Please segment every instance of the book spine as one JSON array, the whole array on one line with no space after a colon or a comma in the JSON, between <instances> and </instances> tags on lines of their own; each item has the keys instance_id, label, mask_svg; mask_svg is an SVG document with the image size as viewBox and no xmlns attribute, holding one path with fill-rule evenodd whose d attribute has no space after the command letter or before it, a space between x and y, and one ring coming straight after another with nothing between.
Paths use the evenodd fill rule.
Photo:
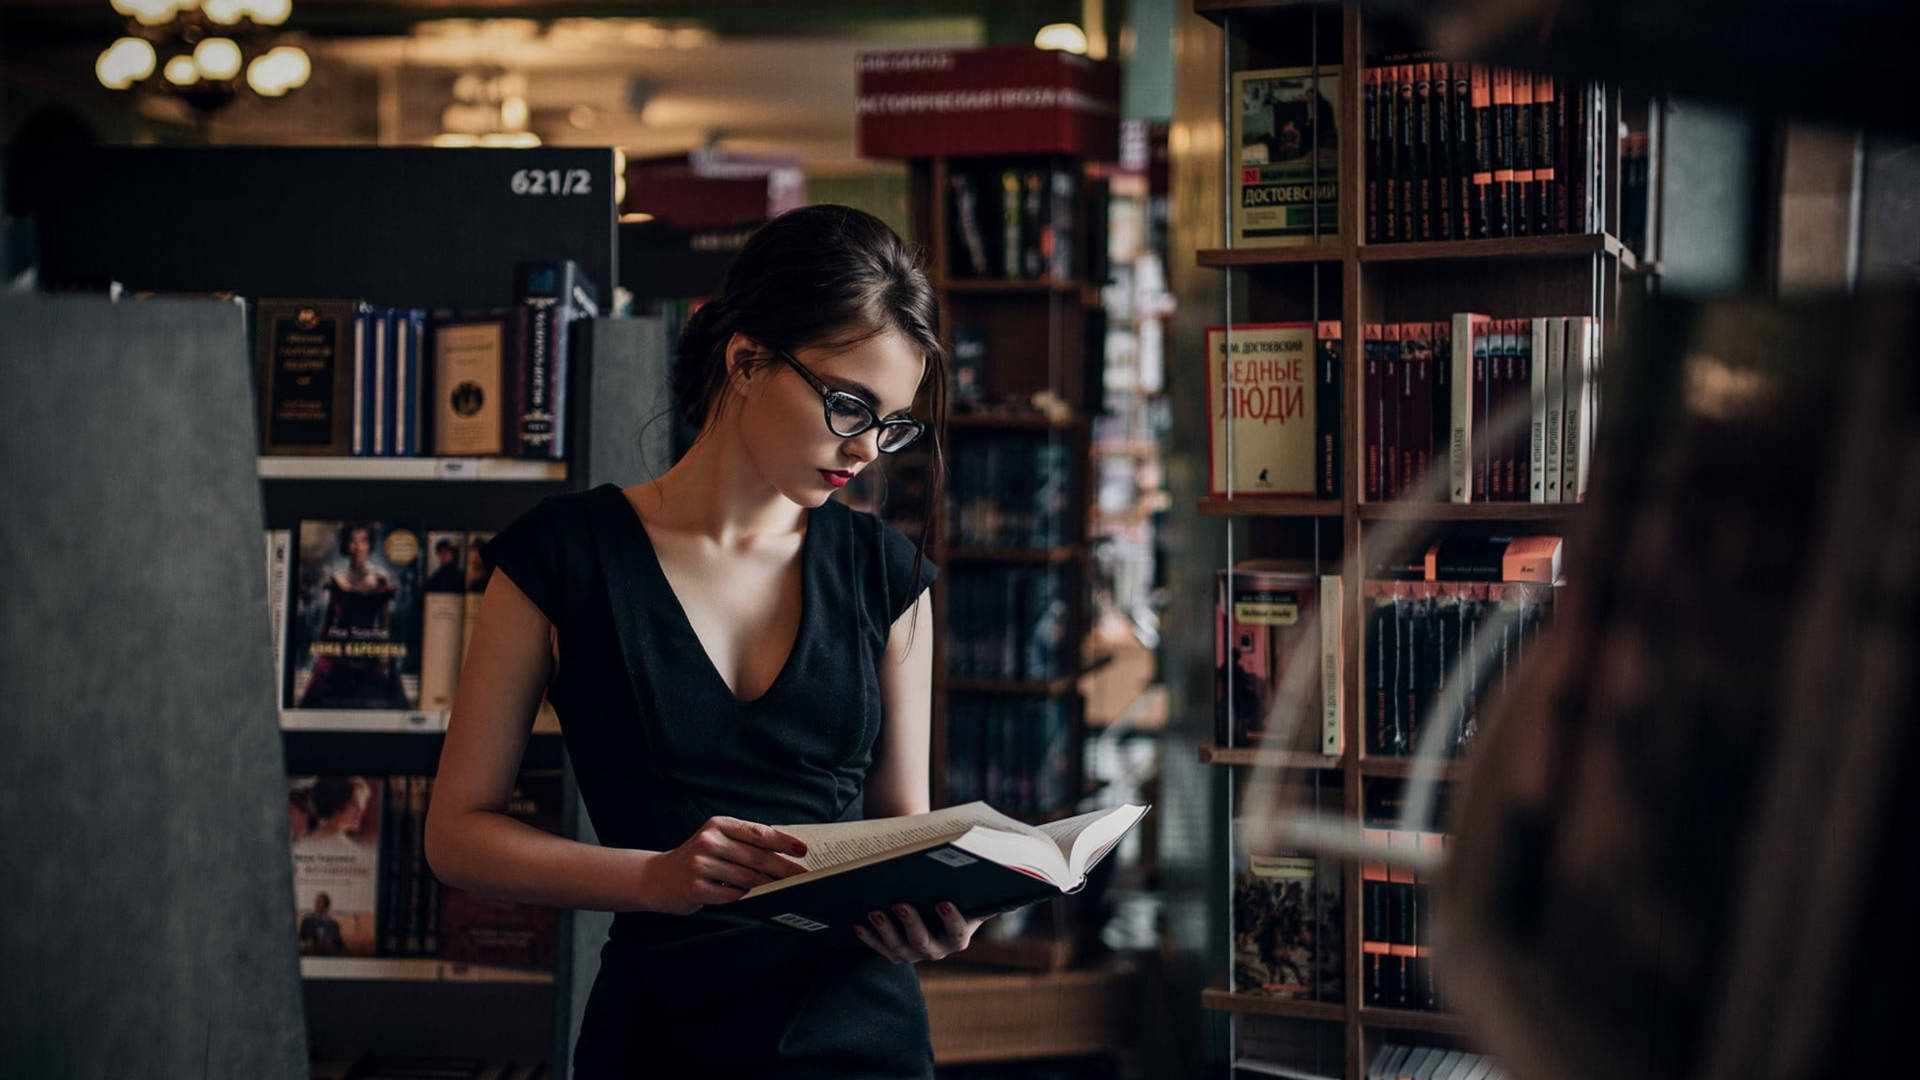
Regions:
<instances>
[{"instance_id":1,"label":"book spine","mask_svg":"<svg viewBox=\"0 0 1920 1080\"><path fill-rule=\"evenodd\" d=\"M392 389L389 327L391 320L389 311L379 310L372 314L373 371L372 378L373 395L370 452L372 456L390 456L391 421L390 408Z\"/></svg>"},{"instance_id":2,"label":"book spine","mask_svg":"<svg viewBox=\"0 0 1920 1080\"><path fill-rule=\"evenodd\" d=\"M1429 158L1434 196L1434 239L1454 240L1457 215L1455 208L1457 185L1455 174L1455 137L1453 131L1453 84L1450 63L1433 63L1431 67L1430 100L1432 141Z\"/></svg>"},{"instance_id":3,"label":"book spine","mask_svg":"<svg viewBox=\"0 0 1920 1080\"><path fill-rule=\"evenodd\" d=\"M1512 70L1496 66L1491 71L1494 137L1493 150L1494 159L1492 233L1496 237L1514 236L1512 222L1512 192L1514 176L1514 144L1512 82Z\"/></svg>"},{"instance_id":4,"label":"book spine","mask_svg":"<svg viewBox=\"0 0 1920 1080\"><path fill-rule=\"evenodd\" d=\"M1402 334L1411 344L1411 377L1408 381L1409 393L1403 409L1403 425L1409 432L1404 452L1407 471L1407 491L1424 494L1429 470L1432 464L1433 356L1429 322L1407 324Z\"/></svg>"},{"instance_id":5,"label":"book spine","mask_svg":"<svg viewBox=\"0 0 1920 1080\"><path fill-rule=\"evenodd\" d=\"M413 350L411 311L399 309L394 314L395 414L395 455L403 457L417 456L418 365Z\"/></svg>"},{"instance_id":6,"label":"book spine","mask_svg":"<svg viewBox=\"0 0 1920 1080\"><path fill-rule=\"evenodd\" d=\"M1463 504L1474 501L1473 397L1475 364L1473 349L1473 315L1457 312L1451 319L1449 376L1451 391L1448 453L1450 502Z\"/></svg>"},{"instance_id":7,"label":"book spine","mask_svg":"<svg viewBox=\"0 0 1920 1080\"><path fill-rule=\"evenodd\" d=\"M1511 434L1509 498L1515 501L1529 502L1531 443L1531 363L1532 350L1531 319L1519 318L1512 321L1512 357L1509 368L1509 409L1512 414Z\"/></svg>"},{"instance_id":8,"label":"book spine","mask_svg":"<svg viewBox=\"0 0 1920 1080\"><path fill-rule=\"evenodd\" d=\"M1494 211L1495 189L1495 132L1491 90L1491 72L1487 64L1471 64L1470 89L1473 139L1473 234L1477 238L1488 238L1496 235Z\"/></svg>"},{"instance_id":9,"label":"book spine","mask_svg":"<svg viewBox=\"0 0 1920 1080\"><path fill-rule=\"evenodd\" d=\"M1377 502L1383 499L1382 470L1382 429L1384 417L1384 386L1381 374L1381 362L1383 350L1383 328L1381 324L1367 324L1364 329L1363 359L1365 366L1364 389L1364 492L1367 502Z\"/></svg>"},{"instance_id":10,"label":"book spine","mask_svg":"<svg viewBox=\"0 0 1920 1080\"><path fill-rule=\"evenodd\" d=\"M1451 66L1452 82L1449 105L1452 116L1453 150L1453 182L1455 191L1454 238L1467 239L1474 236L1472 205L1475 171L1472 120L1471 64L1456 63Z\"/></svg>"},{"instance_id":11,"label":"book spine","mask_svg":"<svg viewBox=\"0 0 1920 1080\"><path fill-rule=\"evenodd\" d=\"M1320 576L1320 622L1322 727L1321 732L1321 753L1330 756L1341 756L1344 752L1344 651L1342 646L1344 614L1342 578L1337 574Z\"/></svg>"},{"instance_id":12,"label":"book spine","mask_svg":"<svg viewBox=\"0 0 1920 1080\"><path fill-rule=\"evenodd\" d=\"M556 363L556 302L548 298L523 298L520 302L525 335L521 342L522 360L516 397L520 402L512 445L515 456L529 458L550 457L552 415L551 395Z\"/></svg>"},{"instance_id":13,"label":"book spine","mask_svg":"<svg viewBox=\"0 0 1920 1080\"><path fill-rule=\"evenodd\" d=\"M1421 238L1417 230L1418 203L1418 126L1416 104L1415 64L1399 65L1397 91L1399 179L1399 231L1401 240L1411 242Z\"/></svg>"},{"instance_id":14,"label":"book spine","mask_svg":"<svg viewBox=\"0 0 1920 1080\"><path fill-rule=\"evenodd\" d=\"M1380 86L1380 69L1370 65L1366 70L1363 86L1365 143L1367 175L1365 193L1366 224L1365 237L1367 243L1381 243L1380 214L1380 191L1382 172L1378 94Z\"/></svg>"},{"instance_id":15,"label":"book spine","mask_svg":"<svg viewBox=\"0 0 1920 1080\"><path fill-rule=\"evenodd\" d=\"M1453 392L1450 324L1447 320L1429 323L1431 394L1428 422L1431 435L1429 446L1429 468L1437 473L1445 472L1432 481L1431 496L1434 501L1447 502L1451 496L1451 448L1452 432L1451 414Z\"/></svg>"},{"instance_id":16,"label":"book spine","mask_svg":"<svg viewBox=\"0 0 1920 1080\"><path fill-rule=\"evenodd\" d=\"M1567 139L1570 153L1578 156L1569 159L1566 171L1568 184L1569 220L1572 231L1583 234L1593 232L1586 206L1590 177L1594 167L1591 134L1591 83L1582 83L1571 89L1572 100L1568 104L1570 131Z\"/></svg>"},{"instance_id":17,"label":"book spine","mask_svg":"<svg viewBox=\"0 0 1920 1080\"><path fill-rule=\"evenodd\" d=\"M1557 233L1555 191L1558 186L1557 173L1556 84L1550 75L1536 74L1533 82L1535 151L1533 157L1534 181L1535 233L1543 235Z\"/></svg>"},{"instance_id":18,"label":"book spine","mask_svg":"<svg viewBox=\"0 0 1920 1080\"><path fill-rule=\"evenodd\" d=\"M1019 171L1015 169L1004 169L1000 176L1001 202L1001 239L1002 255L1001 276L1008 279L1018 279L1021 275L1021 196Z\"/></svg>"},{"instance_id":19,"label":"book spine","mask_svg":"<svg viewBox=\"0 0 1920 1080\"><path fill-rule=\"evenodd\" d=\"M349 455L357 457L368 456L370 452L371 397L369 384L371 359L368 340L369 312L363 308L354 311L352 329L353 362L352 367L352 423Z\"/></svg>"},{"instance_id":20,"label":"book spine","mask_svg":"<svg viewBox=\"0 0 1920 1080\"><path fill-rule=\"evenodd\" d=\"M1401 67L1390 65L1381 69L1378 97L1382 167L1381 227L1382 241L1390 243L1405 239L1400 232L1400 180L1402 167L1399 137L1401 118L1398 102Z\"/></svg>"},{"instance_id":21,"label":"book spine","mask_svg":"<svg viewBox=\"0 0 1920 1080\"><path fill-rule=\"evenodd\" d=\"M420 820L421 867L423 882L423 908L421 916L421 951L425 956L438 957L442 952L441 925L441 902L443 886L426 861L424 854L424 807L431 805L434 776L419 777L423 788L423 809Z\"/></svg>"},{"instance_id":22,"label":"book spine","mask_svg":"<svg viewBox=\"0 0 1920 1080\"><path fill-rule=\"evenodd\" d=\"M404 840L407 852L407 882L404 897L404 934L402 948L403 956L424 956L422 933L424 928L425 882L428 872L424 856L424 820L427 808L424 776L408 776L407 780L408 814L408 832Z\"/></svg>"},{"instance_id":23,"label":"book spine","mask_svg":"<svg viewBox=\"0 0 1920 1080\"><path fill-rule=\"evenodd\" d=\"M1576 454L1571 502L1584 501L1588 491L1592 453L1597 425L1598 400L1597 374L1599 365L1597 328L1591 316L1581 316L1574 331L1580 339L1578 437L1575 441Z\"/></svg>"},{"instance_id":24,"label":"book spine","mask_svg":"<svg viewBox=\"0 0 1920 1080\"><path fill-rule=\"evenodd\" d=\"M1548 319L1544 393L1543 502L1556 503L1561 501L1562 438L1566 325L1568 321L1565 317L1553 317Z\"/></svg>"},{"instance_id":25,"label":"book spine","mask_svg":"<svg viewBox=\"0 0 1920 1080\"><path fill-rule=\"evenodd\" d=\"M1476 320L1472 328L1471 422L1473 455L1471 464L1473 501L1486 501L1492 498L1491 482L1493 449L1490 436L1491 380L1493 333L1493 320Z\"/></svg>"},{"instance_id":26,"label":"book spine","mask_svg":"<svg viewBox=\"0 0 1920 1080\"><path fill-rule=\"evenodd\" d=\"M1504 433L1501 439L1501 498L1506 501L1523 501L1523 480L1525 468L1527 436L1526 404L1528 392L1522 373L1522 345L1526 320L1506 319L1501 339L1502 349L1500 390L1502 398L1499 408Z\"/></svg>"},{"instance_id":27,"label":"book spine","mask_svg":"<svg viewBox=\"0 0 1920 1080\"><path fill-rule=\"evenodd\" d=\"M393 957L404 955L404 926L399 914L403 909L399 898L404 895L409 871L404 858L405 847L401 840L409 831L405 782L405 776L388 776L382 783L383 818L379 849L380 883L376 922L379 955Z\"/></svg>"},{"instance_id":28,"label":"book spine","mask_svg":"<svg viewBox=\"0 0 1920 1080\"><path fill-rule=\"evenodd\" d=\"M1400 462L1401 433L1400 429L1401 373L1402 361L1400 324L1386 324L1383 328L1381 374L1382 378L1381 467L1382 494L1387 499L1397 498L1401 492L1402 480Z\"/></svg>"},{"instance_id":29,"label":"book spine","mask_svg":"<svg viewBox=\"0 0 1920 1080\"><path fill-rule=\"evenodd\" d=\"M1431 64L1412 65L1414 90L1412 113L1415 136L1413 147L1416 239L1425 241L1434 239L1436 232L1433 218L1435 202L1431 164L1433 154Z\"/></svg>"},{"instance_id":30,"label":"book spine","mask_svg":"<svg viewBox=\"0 0 1920 1080\"><path fill-rule=\"evenodd\" d=\"M1535 142L1534 131L1533 76L1530 72L1512 71L1514 166L1513 200L1511 206L1513 234L1517 236L1531 235L1534 230L1534 156Z\"/></svg>"},{"instance_id":31,"label":"book spine","mask_svg":"<svg viewBox=\"0 0 1920 1080\"><path fill-rule=\"evenodd\" d=\"M1343 456L1341 452L1342 380L1343 355L1342 324L1337 321L1323 321L1318 324L1318 370L1316 374L1316 448L1317 496L1323 499L1341 498Z\"/></svg>"},{"instance_id":32,"label":"book spine","mask_svg":"<svg viewBox=\"0 0 1920 1080\"><path fill-rule=\"evenodd\" d=\"M290 585L291 531L284 528L264 531L267 571L267 595L276 703L284 703L286 664L287 612Z\"/></svg>"},{"instance_id":33,"label":"book spine","mask_svg":"<svg viewBox=\"0 0 1920 1080\"><path fill-rule=\"evenodd\" d=\"M1369 580L1363 586L1366 639L1363 673L1366 690L1367 749L1370 754L1387 754L1390 746L1390 724L1389 673L1391 666L1391 596L1388 590L1389 582Z\"/></svg>"}]
</instances>

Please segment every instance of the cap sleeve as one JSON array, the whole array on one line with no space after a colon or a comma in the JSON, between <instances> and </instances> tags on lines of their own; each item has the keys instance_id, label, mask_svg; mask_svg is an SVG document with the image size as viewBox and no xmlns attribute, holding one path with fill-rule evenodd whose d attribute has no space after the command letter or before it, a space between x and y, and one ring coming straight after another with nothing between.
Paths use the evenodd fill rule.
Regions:
<instances>
[{"instance_id":1,"label":"cap sleeve","mask_svg":"<svg viewBox=\"0 0 1920 1080\"><path fill-rule=\"evenodd\" d=\"M504 573L556 627L563 625L567 609L566 561L563 557L565 542L562 530L562 517L554 500L549 498L534 506L486 543L482 557L494 568Z\"/></svg>"},{"instance_id":2,"label":"cap sleeve","mask_svg":"<svg viewBox=\"0 0 1920 1080\"><path fill-rule=\"evenodd\" d=\"M882 625L889 628L933 582L940 571L934 563L920 556L916 543L893 527L875 519L879 532L881 563L885 578L886 617Z\"/></svg>"}]
</instances>

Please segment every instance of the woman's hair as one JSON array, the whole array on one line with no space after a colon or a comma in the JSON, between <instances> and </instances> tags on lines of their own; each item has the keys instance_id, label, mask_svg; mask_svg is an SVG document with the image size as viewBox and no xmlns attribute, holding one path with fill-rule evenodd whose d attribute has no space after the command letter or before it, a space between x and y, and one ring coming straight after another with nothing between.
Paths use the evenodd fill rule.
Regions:
<instances>
[{"instance_id":1,"label":"woman's hair","mask_svg":"<svg viewBox=\"0 0 1920 1080\"><path fill-rule=\"evenodd\" d=\"M366 532L370 551L377 538L375 527L369 523L357 522L351 522L342 526L338 535L338 553L343 557L351 558L351 552L350 548L353 535L357 532Z\"/></svg>"},{"instance_id":2,"label":"woman's hair","mask_svg":"<svg viewBox=\"0 0 1920 1080\"><path fill-rule=\"evenodd\" d=\"M947 409L947 350L940 333L937 300L918 257L887 224L869 213L842 205L822 204L791 210L757 229L732 261L712 297L690 316L679 337L673 385L676 405L684 419L700 431L711 421L733 376L726 363L726 347L736 332L768 349L794 352L807 347L850 347L879 334L895 330L926 358L927 436L930 470L924 518L929 528L942 498L944 463L941 439ZM914 570L917 582L928 531L923 530ZM770 355L757 362L762 365L778 362Z\"/></svg>"}]
</instances>

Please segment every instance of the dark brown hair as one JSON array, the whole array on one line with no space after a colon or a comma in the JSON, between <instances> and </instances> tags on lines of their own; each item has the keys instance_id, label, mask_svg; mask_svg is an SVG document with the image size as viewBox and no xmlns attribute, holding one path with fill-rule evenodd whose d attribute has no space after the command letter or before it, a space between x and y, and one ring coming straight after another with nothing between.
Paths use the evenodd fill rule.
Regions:
<instances>
[{"instance_id":1,"label":"dark brown hair","mask_svg":"<svg viewBox=\"0 0 1920 1080\"><path fill-rule=\"evenodd\" d=\"M926 359L924 388L930 473L922 534L913 575L917 582L927 536L943 493L944 460L941 439L947 411L947 349L940 333L937 301L918 252L909 248L887 224L869 213L842 205L822 204L792 210L756 229L729 266L713 296L688 318L678 340L673 386L676 406L687 423L702 431L710 421L732 376L725 359L726 346L736 332L768 349L792 352L809 347L849 347L887 331L899 331Z\"/></svg>"}]
</instances>

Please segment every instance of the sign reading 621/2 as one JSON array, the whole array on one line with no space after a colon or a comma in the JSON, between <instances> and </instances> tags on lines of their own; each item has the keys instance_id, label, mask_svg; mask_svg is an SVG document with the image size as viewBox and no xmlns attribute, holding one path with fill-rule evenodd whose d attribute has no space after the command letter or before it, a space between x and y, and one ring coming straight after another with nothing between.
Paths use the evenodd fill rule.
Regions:
<instances>
[{"instance_id":1,"label":"sign reading 621/2","mask_svg":"<svg viewBox=\"0 0 1920 1080\"><path fill-rule=\"evenodd\" d=\"M513 173L510 182L510 189L514 195L531 196L550 195L554 196L585 195L591 194L591 183L589 171L585 169L554 170L520 169Z\"/></svg>"}]
</instances>

